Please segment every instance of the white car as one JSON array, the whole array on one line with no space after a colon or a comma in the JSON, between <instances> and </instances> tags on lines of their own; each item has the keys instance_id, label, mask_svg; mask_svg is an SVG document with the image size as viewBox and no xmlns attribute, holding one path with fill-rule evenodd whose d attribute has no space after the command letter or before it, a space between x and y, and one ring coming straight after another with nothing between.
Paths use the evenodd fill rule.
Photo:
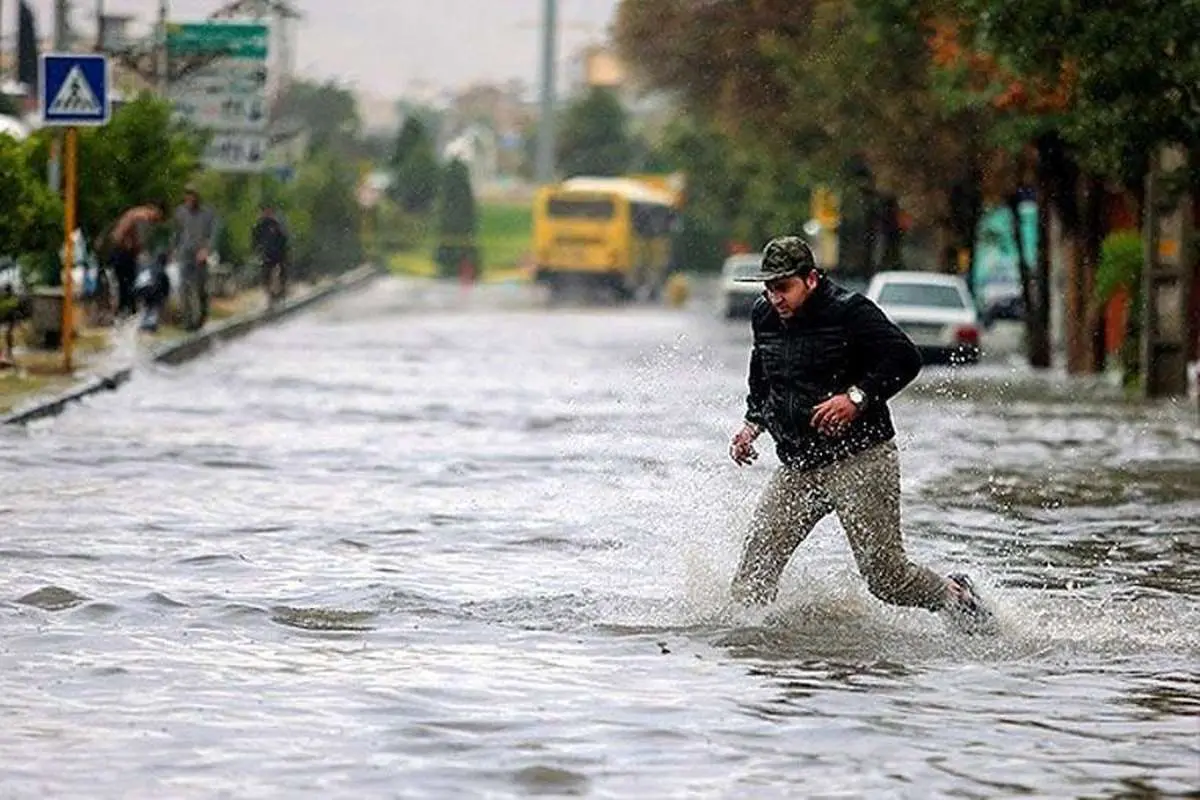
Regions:
<instances>
[{"instance_id":1,"label":"white car","mask_svg":"<svg viewBox=\"0 0 1200 800\"><path fill-rule=\"evenodd\" d=\"M719 292L720 311L727 318L748 317L755 302L763 293L763 284L759 282L743 282L736 279L758 272L761 264L761 253L735 254L727 258L722 267Z\"/></svg>"},{"instance_id":2,"label":"white car","mask_svg":"<svg viewBox=\"0 0 1200 800\"><path fill-rule=\"evenodd\" d=\"M866 296L874 302L914 341L926 363L936 362L956 364L977 363L980 356L980 333L978 314L965 281L957 275L932 272L908 271L889 271L876 274L867 288Z\"/></svg>"}]
</instances>

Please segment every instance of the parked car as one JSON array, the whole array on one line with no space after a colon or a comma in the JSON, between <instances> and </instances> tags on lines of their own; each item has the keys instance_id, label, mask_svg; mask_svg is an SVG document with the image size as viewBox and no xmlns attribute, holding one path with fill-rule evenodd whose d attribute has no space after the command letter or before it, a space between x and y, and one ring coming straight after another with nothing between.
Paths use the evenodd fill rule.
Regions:
<instances>
[{"instance_id":1,"label":"parked car","mask_svg":"<svg viewBox=\"0 0 1200 800\"><path fill-rule=\"evenodd\" d=\"M868 286L866 296L877 304L917 345L925 362L958 364L977 363L980 357L979 317L965 281L957 275L915 271L889 271L876 274Z\"/></svg>"},{"instance_id":2,"label":"parked car","mask_svg":"<svg viewBox=\"0 0 1200 800\"><path fill-rule=\"evenodd\" d=\"M746 253L733 255L727 258L722 266L720 286L718 295L721 313L727 318L748 317L756 299L763 294L763 284L759 282L743 282L736 279L758 272L761 261L761 253Z\"/></svg>"}]
</instances>

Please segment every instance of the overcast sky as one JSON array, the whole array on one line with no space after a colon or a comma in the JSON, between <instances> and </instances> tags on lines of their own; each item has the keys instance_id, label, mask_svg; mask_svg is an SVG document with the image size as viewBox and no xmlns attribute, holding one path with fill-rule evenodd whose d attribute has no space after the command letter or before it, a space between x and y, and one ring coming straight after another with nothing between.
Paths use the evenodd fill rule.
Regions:
<instances>
[{"instance_id":1,"label":"overcast sky","mask_svg":"<svg viewBox=\"0 0 1200 800\"><path fill-rule=\"evenodd\" d=\"M336 78L373 94L394 97L419 80L444 88L456 88L475 81L502 81L515 77L535 85L538 78L542 0L294 0L306 17L299 25L295 63L300 74L318 78ZM578 46L604 38L619 0L559 0L559 56L562 64ZM170 0L171 18L175 21L198 20L225 4L226 0ZM157 13L158 0L103 0L109 13L131 13L150 22ZM31 0L38 17L39 35L52 36L54 0ZM97 0L71 0L78 27L93 29ZM0 0L6 40L15 32L17 0Z\"/></svg>"}]
</instances>

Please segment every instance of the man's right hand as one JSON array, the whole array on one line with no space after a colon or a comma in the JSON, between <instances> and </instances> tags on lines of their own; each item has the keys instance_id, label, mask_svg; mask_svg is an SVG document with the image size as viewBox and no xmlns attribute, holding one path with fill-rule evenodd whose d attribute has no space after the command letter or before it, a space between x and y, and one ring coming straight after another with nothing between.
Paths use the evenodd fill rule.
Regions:
<instances>
[{"instance_id":1,"label":"man's right hand","mask_svg":"<svg viewBox=\"0 0 1200 800\"><path fill-rule=\"evenodd\" d=\"M751 464L757 459L758 454L752 444L761 433L761 429L751 423L746 423L733 437L730 444L730 456L737 464L743 466Z\"/></svg>"}]
</instances>

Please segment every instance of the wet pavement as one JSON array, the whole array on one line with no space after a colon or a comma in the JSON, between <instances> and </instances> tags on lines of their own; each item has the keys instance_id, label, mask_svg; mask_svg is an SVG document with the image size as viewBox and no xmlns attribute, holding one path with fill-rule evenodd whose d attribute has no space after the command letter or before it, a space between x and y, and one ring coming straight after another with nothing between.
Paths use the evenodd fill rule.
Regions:
<instances>
[{"instance_id":1,"label":"wet pavement","mask_svg":"<svg viewBox=\"0 0 1200 800\"><path fill-rule=\"evenodd\" d=\"M1200 431L1193 405L1128 406L1108 384L1032 375L1005 357L958 371L930 369L896 403L909 553L939 570L968 570L1000 613L1000 638L962 638L927 611L884 608L865 591L835 520L825 520L786 570L780 601L763 614L730 609L726 590L750 510L775 458L741 471L726 459L726 443L740 416L748 331L697 302L691 309L538 310L517 287L489 287L466 299L456 289L392 281L257 334L179 369L143 366L129 385L29 428L0 431L6 466L0 497L0 713L0 793L5 797L897 797L1167 797L1200 790Z\"/></svg>"}]
</instances>

